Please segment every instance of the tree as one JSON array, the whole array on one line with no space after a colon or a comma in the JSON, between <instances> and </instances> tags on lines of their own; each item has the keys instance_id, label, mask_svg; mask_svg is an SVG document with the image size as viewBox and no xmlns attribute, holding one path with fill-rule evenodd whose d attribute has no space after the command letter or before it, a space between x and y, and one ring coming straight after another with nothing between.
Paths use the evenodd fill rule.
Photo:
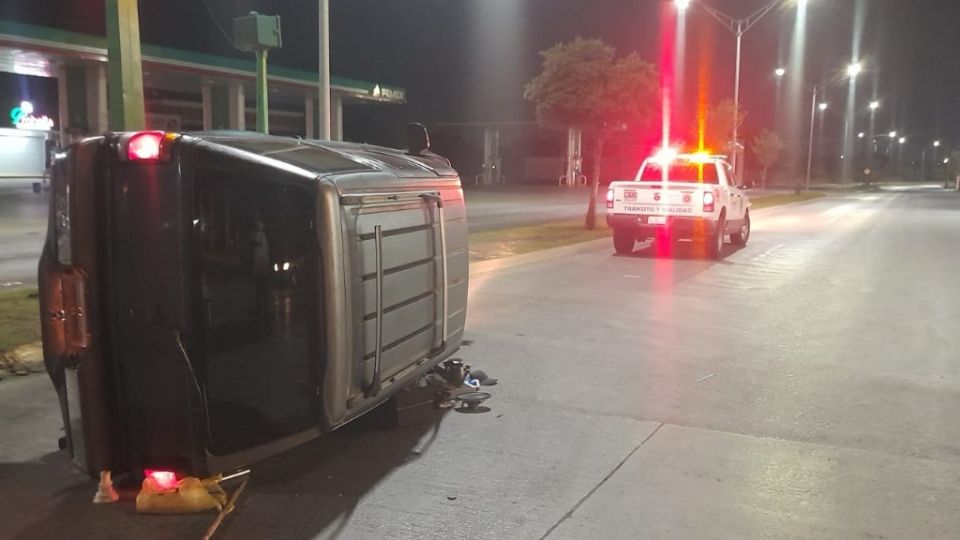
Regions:
<instances>
[{"instance_id":1,"label":"tree","mask_svg":"<svg viewBox=\"0 0 960 540\"><path fill-rule=\"evenodd\" d=\"M772 131L764 129L754 139L752 145L752 149L757 159L763 167L761 182L761 186L765 189L769 167L773 165L779 158L782 151L785 147L784 143L780 138L778 134Z\"/></svg>"},{"instance_id":2,"label":"tree","mask_svg":"<svg viewBox=\"0 0 960 540\"><path fill-rule=\"evenodd\" d=\"M605 140L612 132L630 126L644 128L654 125L658 117L658 75L655 67L634 54L617 59L614 48L599 39L577 38L570 42L557 44L541 53L543 61L540 73L526 84L523 97L535 103L538 121L543 125L567 128L579 128L595 135L592 179L589 202L585 218L585 227L592 230L595 226L601 162Z\"/></svg>"},{"instance_id":3,"label":"tree","mask_svg":"<svg viewBox=\"0 0 960 540\"><path fill-rule=\"evenodd\" d=\"M726 99L719 102L707 110L703 120L704 136L704 148L716 153L732 153L733 149L730 146L733 141L734 101L730 99ZM742 125L747 113L740 108L737 117L738 130ZM690 133L699 133L700 126L696 125Z\"/></svg>"}]
</instances>

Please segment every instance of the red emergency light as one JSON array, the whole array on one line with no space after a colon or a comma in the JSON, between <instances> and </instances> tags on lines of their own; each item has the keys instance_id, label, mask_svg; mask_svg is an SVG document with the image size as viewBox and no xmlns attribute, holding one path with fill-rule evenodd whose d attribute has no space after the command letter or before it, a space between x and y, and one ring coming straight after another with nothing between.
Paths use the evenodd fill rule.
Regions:
<instances>
[{"instance_id":1,"label":"red emergency light","mask_svg":"<svg viewBox=\"0 0 960 540\"><path fill-rule=\"evenodd\" d=\"M161 144L164 138L164 133L159 131L148 131L137 133L130 137L127 143L127 157L129 161L155 161L160 159L161 151Z\"/></svg>"},{"instance_id":2,"label":"red emergency light","mask_svg":"<svg viewBox=\"0 0 960 540\"><path fill-rule=\"evenodd\" d=\"M161 489L172 489L176 487L178 480L175 472L158 470L144 469L144 476L147 477L153 478Z\"/></svg>"}]
</instances>

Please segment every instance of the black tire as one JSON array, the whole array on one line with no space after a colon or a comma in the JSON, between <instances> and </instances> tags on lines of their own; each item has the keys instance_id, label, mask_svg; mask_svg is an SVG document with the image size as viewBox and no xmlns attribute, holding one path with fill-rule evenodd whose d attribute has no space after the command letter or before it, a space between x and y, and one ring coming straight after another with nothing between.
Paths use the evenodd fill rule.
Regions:
<instances>
[{"instance_id":1,"label":"black tire","mask_svg":"<svg viewBox=\"0 0 960 540\"><path fill-rule=\"evenodd\" d=\"M721 258L724 243L726 222L725 213L721 213L719 220L718 220L714 234L709 237L707 248L707 254L710 259L716 260Z\"/></svg>"},{"instance_id":2,"label":"black tire","mask_svg":"<svg viewBox=\"0 0 960 540\"><path fill-rule=\"evenodd\" d=\"M618 254L624 255L633 253L636 242L636 236L632 231L624 229L614 229L613 234L613 239L615 251Z\"/></svg>"},{"instance_id":3,"label":"black tire","mask_svg":"<svg viewBox=\"0 0 960 540\"><path fill-rule=\"evenodd\" d=\"M730 235L731 241L734 244L740 246L745 246L749 240L751 229L749 210L745 214L744 220L739 231Z\"/></svg>"}]
</instances>

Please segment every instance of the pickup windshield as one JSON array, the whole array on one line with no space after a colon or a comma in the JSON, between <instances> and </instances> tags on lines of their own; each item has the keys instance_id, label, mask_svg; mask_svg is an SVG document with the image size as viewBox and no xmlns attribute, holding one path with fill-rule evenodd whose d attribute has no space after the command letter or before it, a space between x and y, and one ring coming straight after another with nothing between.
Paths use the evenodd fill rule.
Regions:
<instances>
[{"instance_id":1,"label":"pickup windshield","mask_svg":"<svg viewBox=\"0 0 960 540\"><path fill-rule=\"evenodd\" d=\"M701 164L695 163L673 163L669 165L667 172L667 180L673 182L684 182L714 184L719 184L719 180L716 165L712 163ZM663 179L662 172L662 166L658 163L648 162L641 173L640 182L661 182Z\"/></svg>"}]
</instances>

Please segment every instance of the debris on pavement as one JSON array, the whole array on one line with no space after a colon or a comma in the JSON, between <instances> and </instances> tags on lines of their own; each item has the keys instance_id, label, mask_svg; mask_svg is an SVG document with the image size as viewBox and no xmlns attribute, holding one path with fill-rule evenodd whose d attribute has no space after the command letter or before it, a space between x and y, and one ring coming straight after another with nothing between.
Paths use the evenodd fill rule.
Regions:
<instances>
[{"instance_id":1,"label":"debris on pavement","mask_svg":"<svg viewBox=\"0 0 960 540\"><path fill-rule=\"evenodd\" d=\"M40 372L44 371L42 343L31 343L33 344L22 345L1 354L0 355L0 372L4 372L19 375L26 375L32 372ZM0 379L3 379L5 373L0 373Z\"/></svg>"},{"instance_id":2,"label":"debris on pavement","mask_svg":"<svg viewBox=\"0 0 960 540\"><path fill-rule=\"evenodd\" d=\"M203 481L195 477L186 477L178 481L174 487L168 488L162 486L158 480L152 476L148 476L144 479L140 493L136 496L136 508L139 513L150 514L178 514L195 513L210 510L222 510L226 501L226 494L220 486L220 475Z\"/></svg>"}]
</instances>

